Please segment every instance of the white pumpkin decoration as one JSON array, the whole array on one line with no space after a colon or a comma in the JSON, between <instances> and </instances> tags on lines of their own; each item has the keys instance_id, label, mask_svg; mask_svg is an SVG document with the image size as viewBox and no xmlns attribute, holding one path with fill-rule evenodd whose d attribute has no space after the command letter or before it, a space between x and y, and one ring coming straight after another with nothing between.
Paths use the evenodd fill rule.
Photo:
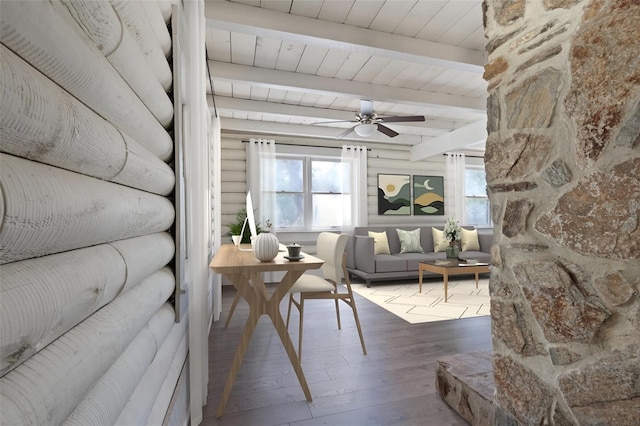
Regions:
<instances>
[{"instance_id":1,"label":"white pumpkin decoration","mask_svg":"<svg viewBox=\"0 0 640 426\"><path fill-rule=\"evenodd\" d=\"M279 242L276 236L270 233L263 232L259 234L256 238L254 242L254 253L257 259L264 262L270 261L276 257L278 253L279 247Z\"/></svg>"}]
</instances>

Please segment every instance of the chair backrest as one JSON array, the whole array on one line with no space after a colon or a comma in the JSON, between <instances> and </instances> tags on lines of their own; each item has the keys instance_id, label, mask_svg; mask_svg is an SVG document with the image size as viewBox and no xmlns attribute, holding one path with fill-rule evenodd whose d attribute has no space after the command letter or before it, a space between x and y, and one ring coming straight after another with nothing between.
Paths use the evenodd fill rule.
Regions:
<instances>
[{"instance_id":1,"label":"chair backrest","mask_svg":"<svg viewBox=\"0 0 640 426\"><path fill-rule=\"evenodd\" d=\"M321 268L324 278L329 279L340 285L344 276L342 265L344 252L349 238L348 234L339 234L328 232L321 232L318 236L316 248L317 248L317 257L325 261Z\"/></svg>"}]
</instances>

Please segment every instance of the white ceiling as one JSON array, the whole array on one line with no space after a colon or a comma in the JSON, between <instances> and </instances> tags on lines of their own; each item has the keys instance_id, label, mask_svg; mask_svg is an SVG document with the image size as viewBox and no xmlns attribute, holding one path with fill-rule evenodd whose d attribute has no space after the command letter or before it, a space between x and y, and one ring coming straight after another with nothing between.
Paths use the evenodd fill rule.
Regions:
<instances>
[{"instance_id":1,"label":"white ceiling","mask_svg":"<svg viewBox=\"0 0 640 426\"><path fill-rule=\"evenodd\" d=\"M386 124L401 134L393 139L377 131L373 137L364 139L352 133L345 140L407 145L412 146L412 159L416 160L454 149L483 150L486 136L486 83L482 77L485 60L481 4L480 0L206 0L205 11L207 25L206 44L216 109L222 120L222 131L332 139L356 123L311 124L324 121L353 120L362 99L372 99L377 116L408 115L425 115L425 122Z\"/></svg>"}]
</instances>

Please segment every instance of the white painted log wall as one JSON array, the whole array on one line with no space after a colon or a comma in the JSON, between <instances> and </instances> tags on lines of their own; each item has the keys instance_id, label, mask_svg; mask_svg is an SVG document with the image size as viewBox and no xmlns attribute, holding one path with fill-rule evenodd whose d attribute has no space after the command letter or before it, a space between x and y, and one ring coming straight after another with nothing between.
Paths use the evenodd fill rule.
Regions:
<instances>
[{"instance_id":1,"label":"white painted log wall","mask_svg":"<svg viewBox=\"0 0 640 426\"><path fill-rule=\"evenodd\" d=\"M115 423L118 425L145 425L149 416L159 394L165 379L168 375L176 354L181 347L181 342L185 339L186 325L186 321L174 325L168 336L159 349L157 354L153 361L146 371Z\"/></svg>"},{"instance_id":2,"label":"white painted log wall","mask_svg":"<svg viewBox=\"0 0 640 426\"><path fill-rule=\"evenodd\" d=\"M153 426L162 424L166 415L167 409L170 405L176 389L179 378L185 366L184 360L188 351L187 338L186 334L183 336L175 353L167 374L163 382L157 397L147 419L146 425ZM180 323L187 327L188 325L188 314Z\"/></svg>"},{"instance_id":3,"label":"white painted log wall","mask_svg":"<svg viewBox=\"0 0 640 426\"><path fill-rule=\"evenodd\" d=\"M3 267L0 291L3 307L0 311L0 343L1 365L0 374L4 374L14 368L103 306L170 262L174 253L173 239L167 233L159 233L66 252L7 264Z\"/></svg>"},{"instance_id":4,"label":"white painted log wall","mask_svg":"<svg viewBox=\"0 0 640 426\"><path fill-rule=\"evenodd\" d=\"M159 25L153 24L149 21L149 17L142 6L142 2L122 0L111 0L111 3L121 19L141 48L154 73L166 91L170 90L172 83L172 74L168 63L165 57L161 43L155 36L154 31ZM168 31L165 27L166 36L170 38Z\"/></svg>"},{"instance_id":5,"label":"white painted log wall","mask_svg":"<svg viewBox=\"0 0 640 426\"><path fill-rule=\"evenodd\" d=\"M174 173L168 166L154 155L94 112L5 47L0 45L0 71L3 77L0 81L0 89L2 94L3 112L0 118L0 138L2 151L33 160L162 195L170 193L174 185Z\"/></svg>"},{"instance_id":6,"label":"white painted log wall","mask_svg":"<svg viewBox=\"0 0 640 426\"><path fill-rule=\"evenodd\" d=\"M69 415L82 399L122 353L134 338L164 304L176 287L174 277L169 268L163 268L94 314L0 379L0 410L3 424L30 425L59 424Z\"/></svg>"},{"instance_id":7,"label":"white painted log wall","mask_svg":"<svg viewBox=\"0 0 640 426\"><path fill-rule=\"evenodd\" d=\"M87 42L87 37L78 33L51 3L43 1L28 1L26 2L2 2L0 37L2 43L63 88L163 160L167 161L171 158L173 143L171 137L135 93L96 47ZM169 63L163 58L167 69Z\"/></svg>"},{"instance_id":8,"label":"white painted log wall","mask_svg":"<svg viewBox=\"0 0 640 426\"><path fill-rule=\"evenodd\" d=\"M161 124L166 128L171 123L173 116L173 105L159 80L154 78L149 78L154 74L149 62L145 60L140 48L127 28L123 26L115 11L108 2L82 2L66 0L62 0L60 4L64 6L68 12L121 76L138 95L142 101ZM160 14L160 23L164 28L164 33L160 32L165 38L161 41L170 51L171 41L165 25ZM151 3L149 8L160 13L156 6ZM169 82L171 76L169 72Z\"/></svg>"},{"instance_id":9,"label":"white painted log wall","mask_svg":"<svg viewBox=\"0 0 640 426\"><path fill-rule=\"evenodd\" d=\"M61 12L61 4L56 1L0 2L0 29L3 113L0 127L0 151L18 156L2 155L0 195L0 252L7 262L2 265L3 285L7 268L16 268L12 274L37 293L46 290L37 297L17 296L26 313L43 305L27 299L52 297L47 303L58 305L68 287L79 296L68 293L66 303L54 314L64 319L64 326L41 315L25 318L23 325L42 337L38 349L68 327L73 327L32 356L19 357L23 363L0 377L1 424L59 424L80 405L94 412L103 408L104 418L115 419L122 413L107 397L85 398L97 384L119 377L110 389L136 388L144 366L130 364L132 373L104 376L127 350L137 359L150 351L148 337L135 344L131 341L142 328L155 328L148 318L167 317L165 307L176 280L166 268L158 271L174 253L173 239L164 232L173 222L173 206L164 198L149 193L168 195L174 186L174 173L162 162L172 159L173 142L158 106L144 99L144 92L115 69L80 27ZM189 406L186 381L177 378L184 373L188 344L185 319L172 327L183 335L173 357L161 347L156 357L173 360L161 383L152 384L158 389L146 389L157 394L149 417L186 424ZM157 2L161 15L145 7L146 21L129 23L155 35L159 15L167 26L171 18L171 2ZM42 236L31 227L35 223L54 233L55 246L15 255ZM11 55L21 58L10 63L28 62L30 71L18 70L12 81L5 79L5 59ZM33 174L7 196L5 170L13 177L24 173L22 165ZM167 59L153 71L161 70L157 79L166 91L173 85ZM140 51L151 48L170 56L165 40L148 39ZM120 277L100 296L90 293L113 275ZM110 253L96 265L87 252L107 249ZM39 195L35 201L15 194L30 186ZM5 99L21 92L25 97L12 106L10 117ZM56 231L49 221L62 213L70 215L57 223L64 229ZM0 297L3 325L5 316L12 316L4 297ZM104 214L101 220L77 220L78 216L99 218L101 212L121 212L115 216ZM107 302L114 292L116 298L86 318L88 312ZM102 246L88 247L99 243L94 236L108 234ZM76 239L76 250L58 247ZM179 394L173 399L171 412L166 412L177 384ZM142 290L148 281L157 281L148 292ZM103 29L96 29L110 41L114 37ZM6 238L7 217L15 226L9 224L11 239ZM52 208L51 217L36 217ZM122 284L122 258L126 267ZM10 212L5 210L7 201L13 206ZM56 260L57 256L67 256L64 261ZM9 162L18 167L5 168ZM153 26L146 24L152 16ZM54 255L57 250L70 250Z\"/></svg>"},{"instance_id":10,"label":"white painted log wall","mask_svg":"<svg viewBox=\"0 0 640 426\"><path fill-rule=\"evenodd\" d=\"M96 425L125 424L116 422L117 415L123 408L147 369L157 355L160 348L173 328L181 326L174 322L175 313L171 305L165 304L138 334L131 343L109 369L88 393L62 424L75 426Z\"/></svg>"},{"instance_id":11,"label":"white painted log wall","mask_svg":"<svg viewBox=\"0 0 640 426\"><path fill-rule=\"evenodd\" d=\"M144 235L167 230L174 221L174 208L167 198L103 181L5 154L0 154L1 165L0 178L4 191L5 214L0 231L0 264L21 260L131 237Z\"/></svg>"},{"instance_id":12,"label":"white painted log wall","mask_svg":"<svg viewBox=\"0 0 640 426\"><path fill-rule=\"evenodd\" d=\"M380 216L377 212L377 174L399 174L445 176L445 164L444 157L431 158L427 161L411 162L409 148L400 146L390 146L386 147L379 144L371 144L368 154L367 196L368 206L368 221L370 226L380 226L404 224L408 226L435 225L443 225L447 216ZM246 192L246 145L241 140L260 135L237 135L223 134L221 157L222 163L222 173L221 184L222 198L225 202L222 207L222 214L223 236L227 233L229 229L226 225L234 221L236 212L244 207ZM316 140L292 140L288 138L287 142L292 142L304 145L325 145L331 147L339 147L341 142L331 141L320 142ZM448 206L447 201L450 195L445 193L445 210ZM310 240L315 242L315 237Z\"/></svg>"}]
</instances>

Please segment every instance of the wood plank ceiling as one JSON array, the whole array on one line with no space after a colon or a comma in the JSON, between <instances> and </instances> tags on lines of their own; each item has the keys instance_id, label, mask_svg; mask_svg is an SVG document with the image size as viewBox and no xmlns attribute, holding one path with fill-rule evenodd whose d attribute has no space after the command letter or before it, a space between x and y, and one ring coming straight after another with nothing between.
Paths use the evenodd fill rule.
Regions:
<instances>
[{"instance_id":1,"label":"wood plank ceiling","mask_svg":"<svg viewBox=\"0 0 640 426\"><path fill-rule=\"evenodd\" d=\"M349 143L366 141L411 146L413 160L457 149L484 151L486 112L486 83L482 77L485 60L481 0L236 0L232 1L206 0L205 11L207 26L206 45L216 110L221 117L223 131L231 132L333 139L357 123L350 122L359 110L361 98L371 100L378 116L425 115L425 121L417 123L391 123L386 125L401 134L393 139L377 131L372 137L364 138L352 133L343 139ZM317 124L341 119L339 123Z\"/></svg>"}]
</instances>

